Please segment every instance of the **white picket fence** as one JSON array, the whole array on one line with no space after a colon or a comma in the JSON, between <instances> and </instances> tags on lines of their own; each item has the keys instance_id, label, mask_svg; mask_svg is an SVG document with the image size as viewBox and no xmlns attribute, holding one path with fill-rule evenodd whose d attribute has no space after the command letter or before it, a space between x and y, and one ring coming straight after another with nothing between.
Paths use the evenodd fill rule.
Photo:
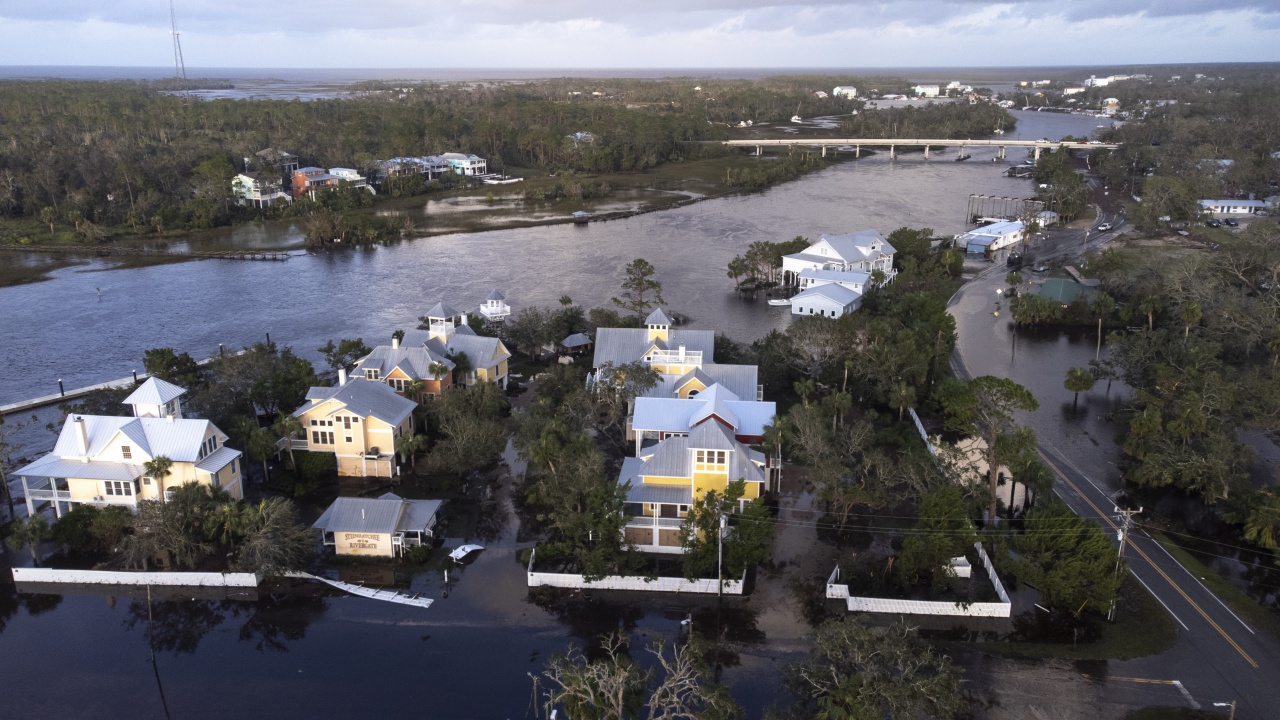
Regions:
<instances>
[{"instance_id":1,"label":"white picket fence","mask_svg":"<svg viewBox=\"0 0 1280 720\"><path fill-rule=\"evenodd\" d=\"M528 587L552 587L582 589L705 594L715 595L721 591L719 582L714 579L703 579L691 581L684 578L667 577L649 578L641 576L610 576L594 581L588 581L580 574L537 572L533 570L536 549L531 555L527 569ZM740 579L726 579L722 581L724 595L743 595L746 573Z\"/></svg>"},{"instance_id":2,"label":"white picket fence","mask_svg":"<svg viewBox=\"0 0 1280 720\"><path fill-rule=\"evenodd\" d=\"M42 568L11 568L14 582L148 586L225 587L257 587L260 579L257 575L248 573L107 571Z\"/></svg>"},{"instance_id":3,"label":"white picket fence","mask_svg":"<svg viewBox=\"0 0 1280 720\"><path fill-rule=\"evenodd\" d=\"M966 604L954 602L896 599L850 596L848 585L839 584L839 566L834 569L827 582L826 598L844 600L849 611L856 612L906 614L972 617L1011 617L1011 601L982 545L979 541L975 547L992 583L1000 602L978 602Z\"/></svg>"}]
</instances>

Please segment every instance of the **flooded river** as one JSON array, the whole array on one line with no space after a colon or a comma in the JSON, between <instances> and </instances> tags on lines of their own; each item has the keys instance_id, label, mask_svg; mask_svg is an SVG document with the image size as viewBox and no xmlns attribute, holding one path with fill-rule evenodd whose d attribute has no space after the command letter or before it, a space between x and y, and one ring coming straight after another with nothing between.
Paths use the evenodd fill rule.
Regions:
<instances>
[{"instance_id":1,"label":"flooded river","mask_svg":"<svg viewBox=\"0 0 1280 720\"><path fill-rule=\"evenodd\" d=\"M459 308L475 308L490 289L501 288L514 307L552 304L564 293L586 307L608 304L629 261L641 256L655 264L670 309L689 315L697 327L718 329L747 342L789 322L788 311L735 295L724 266L751 242L871 228L887 233L900 226L928 227L945 234L963 231L968 194L1027 196L1028 182L1004 178L990 151L975 150L969 163L952 162L953 155L876 157L845 163L762 193L703 202L679 209L582 227L560 225L418 239L387 247L294 258L283 264L209 261L105 271L99 264L56 271L51 281L0 289L2 316L0 403L52 392L59 378L72 387L129 375L149 347L169 346L201 356L260 340L266 333L310 358L330 338L362 336L367 342L383 341L441 299ZM442 578L423 576L413 586L438 602L426 610L350 597L224 601L166 597L154 606L149 637L145 600L89 595L15 596L11 586L0 585L0 675L12 679L13 691L0 696L0 717L285 717L414 715L456 718L531 718L532 679L550 655L603 629L620 626L640 641L655 634L675 635L687 614L703 629L721 621L705 602L655 595L581 608L546 608L528 601L510 527L442 598ZM748 603L725 620L722 678L755 718L778 697L780 667L802 650L803 619L768 617L777 610ZM1013 139L1086 134L1098 124L1096 118L1021 113ZM1017 364L1052 358L1055 377L1062 352L1093 353L1088 341L1020 345ZM249 227L236 233L286 232ZM148 637L157 645L154 668Z\"/></svg>"}]
</instances>

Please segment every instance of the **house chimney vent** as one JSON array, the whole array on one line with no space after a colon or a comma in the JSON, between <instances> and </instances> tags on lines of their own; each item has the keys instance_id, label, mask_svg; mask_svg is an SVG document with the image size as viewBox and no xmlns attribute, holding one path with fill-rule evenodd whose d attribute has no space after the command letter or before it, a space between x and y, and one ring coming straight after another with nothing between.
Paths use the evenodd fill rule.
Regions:
<instances>
[{"instance_id":1,"label":"house chimney vent","mask_svg":"<svg viewBox=\"0 0 1280 720\"><path fill-rule=\"evenodd\" d=\"M397 336L393 336L392 339L392 346L391 344L392 349L399 349L400 343L400 338Z\"/></svg>"},{"instance_id":2,"label":"house chimney vent","mask_svg":"<svg viewBox=\"0 0 1280 720\"><path fill-rule=\"evenodd\" d=\"M74 419L77 444L79 454L87 462L88 450L88 443L87 428L85 423L83 417L78 416Z\"/></svg>"},{"instance_id":3,"label":"house chimney vent","mask_svg":"<svg viewBox=\"0 0 1280 720\"><path fill-rule=\"evenodd\" d=\"M341 387L345 385L347 381L347 370L343 367L338 369L338 387Z\"/></svg>"}]
</instances>

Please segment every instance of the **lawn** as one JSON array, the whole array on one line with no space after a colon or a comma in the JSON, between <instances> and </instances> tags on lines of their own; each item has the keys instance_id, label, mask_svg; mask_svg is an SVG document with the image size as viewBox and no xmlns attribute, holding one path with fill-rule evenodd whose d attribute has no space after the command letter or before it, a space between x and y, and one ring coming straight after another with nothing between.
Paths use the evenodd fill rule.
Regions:
<instances>
[{"instance_id":1,"label":"lawn","mask_svg":"<svg viewBox=\"0 0 1280 720\"><path fill-rule=\"evenodd\" d=\"M1163 534L1155 533L1154 537L1164 547L1217 597L1229 606L1232 611L1253 628L1261 630L1274 638L1280 639L1280 614L1263 606L1225 579L1211 570L1190 551L1182 547Z\"/></svg>"},{"instance_id":2,"label":"lawn","mask_svg":"<svg viewBox=\"0 0 1280 720\"><path fill-rule=\"evenodd\" d=\"M1003 656L1084 660L1126 659L1160 654L1172 647L1177 637L1173 620L1154 597L1130 576L1122 585L1118 597L1116 616L1114 623L1102 622L1102 634L1096 641L1078 644L1067 643L1014 641L984 644L981 649L986 652Z\"/></svg>"}]
</instances>

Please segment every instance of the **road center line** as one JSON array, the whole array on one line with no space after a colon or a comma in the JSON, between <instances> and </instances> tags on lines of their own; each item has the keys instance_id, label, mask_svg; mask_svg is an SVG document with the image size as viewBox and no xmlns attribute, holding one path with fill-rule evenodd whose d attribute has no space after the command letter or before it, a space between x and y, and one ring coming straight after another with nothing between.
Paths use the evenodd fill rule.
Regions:
<instances>
[{"instance_id":1,"label":"road center line","mask_svg":"<svg viewBox=\"0 0 1280 720\"><path fill-rule=\"evenodd\" d=\"M1143 551L1137 542L1133 541L1128 544L1153 570L1167 581L1173 589L1251 665L1255 669L1259 668L1258 663L1251 658L1204 610ZM1037 449L1038 454L1063 481L1069 486L1115 531L1119 531L1118 526L1093 503L1043 452Z\"/></svg>"},{"instance_id":2,"label":"road center line","mask_svg":"<svg viewBox=\"0 0 1280 720\"><path fill-rule=\"evenodd\" d=\"M1251 628L1240 618L1218 596L1208 589L1200 579L1186 567L1177 561L1163 544L1144 531L1144 535L1151 539L1160 548L1199 585L1216 600L1218 601L1220 605L1247 630L1253 635L1257 633Z\"/></svg>"}]
</instances>

